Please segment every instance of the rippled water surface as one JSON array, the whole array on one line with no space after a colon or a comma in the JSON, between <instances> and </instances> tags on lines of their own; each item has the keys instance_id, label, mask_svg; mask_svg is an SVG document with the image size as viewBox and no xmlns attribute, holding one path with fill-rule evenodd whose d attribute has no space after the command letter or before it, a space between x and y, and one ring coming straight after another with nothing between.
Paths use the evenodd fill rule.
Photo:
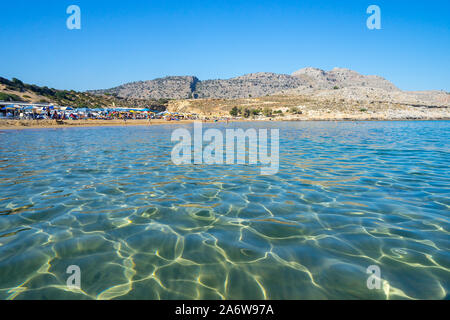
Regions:
<instances>
[{"instance_id":1,"label":"rippled water surface","mask_svg":"<svg viewBox=\"0 0 450 320\"><path fill-rule=\"evenodd\" d=\"M261 176L259 167L251 165L172 165L170 156L173 145L170 136L175 126L49 129L0 132L0 299L404 299L447 299L450 286L450 169L450 122L314 122L209 124L215 128L280 128L280 171L274 176ZM366 269L372 265L380 266L382 289L368 290ZM81 270L81 290L66 288L67 268L77 264Z\"/></svg>"}]
</instances>

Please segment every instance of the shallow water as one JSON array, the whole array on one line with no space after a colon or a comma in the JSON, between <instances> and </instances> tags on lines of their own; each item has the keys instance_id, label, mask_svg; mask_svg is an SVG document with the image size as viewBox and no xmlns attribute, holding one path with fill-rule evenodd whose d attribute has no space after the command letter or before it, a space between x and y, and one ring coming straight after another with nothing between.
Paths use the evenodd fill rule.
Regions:
<instances>
[{"instance_id":1,"label":"shallow water","mask_svg":"<svg viewBox=\"0 0 450 320\"><path fill-rule=\"evenodd\" d=\"M210 124L205 127L223 128L280 128L280 171L274 176L261 176L259 167L251 165L173 165L170 159L172 126L49 129L0 132L0 299L406 299L447 299L450 286L450 169L450 121L429 122L311 122ZM380 267L382 282L381 289L368 290L366 269L373 264ZM77 264L81 270L81 290L66 288L67 268Z\"/></svg>"}]
</instances>

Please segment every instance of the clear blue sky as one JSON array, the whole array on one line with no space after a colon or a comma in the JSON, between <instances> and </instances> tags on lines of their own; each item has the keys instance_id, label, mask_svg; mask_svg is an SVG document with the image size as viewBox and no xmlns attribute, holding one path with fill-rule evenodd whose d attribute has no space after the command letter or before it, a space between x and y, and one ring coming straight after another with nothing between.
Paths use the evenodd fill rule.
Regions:
<instances>
[{"instance_id":1,"label":"clear blue sky","mask_svg":"<svg viewBox=\"0 0 450 320\"><path fill-rule=\"evenodd\" d=\"M328 70L334 67L351 68L361 73L381 75L405 90L424 90L433 89L450 91L450 1L362 0L331 1L319 0L273 1L259 0L255 1L213 0L206 1L98 0L39 0L2 1L0 13L0 77L16 77L26 82L62 89L82 90L108 88L130 81L147 80L168 75L195 75L201 79L228 78L254 72L291 73L303 67L312 66ZM70 30L66 29L66 8L72 4L80 5L82 30ZM366 8L374 3L381 8L382 30L368 30Z\"/></svg>"}]
</instances>

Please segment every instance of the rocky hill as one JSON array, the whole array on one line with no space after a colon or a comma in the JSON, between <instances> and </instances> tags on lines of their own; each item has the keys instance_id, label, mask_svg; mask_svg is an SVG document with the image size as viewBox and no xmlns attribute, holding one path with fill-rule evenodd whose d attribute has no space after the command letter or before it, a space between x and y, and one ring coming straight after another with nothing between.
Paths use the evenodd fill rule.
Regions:
<instances>
[{"instance_id":1,"label":"rocky hill","mask_svg":"<svg viewBox=\"0 0 450 320\"><path fill-rule=\"evenodd\" d=\"M368 76L362 75L352 70L341 68L335 68L328 72L317 68L305 68L293 73L292 76L303 79L307 83L309 88L318 89L333 89L351 87L363 87L378 88L393 91L400 91L397 87L387 80L381 77L370 75Z\"/></svg>"},{"instance_id":2,"label":"rocky hill","mask_svg":"<svg viewBox=\"0 0 450 320\"><path fill-rule=\"evenodd\" d=\"M97 90L89 91L90 93L99 94L109 94L123 98L150 99L162 99L166 98L175 99L183 99L192 97L192 93L195 91L196 85L199 81L196 77L190 76L169 76L171 77L160 78L148 81L141 81L129 83L107 90Z\"/></svg>"},{"instance_id":3,"label":"rocky hill","mask_svg":"<svg viewBox=\"0 0 450 320\"><path fill-rule=\"evenodd\" d=\"M299 87L304 85L304 81L300 78L282 74L268 73L255 73L225 80L213 80L201 81L197 84L195 93L193 93L195 98L224 98L229 99L266 96L281 91Z\"/></svg>"},{"instance_id":4,"label":"rocky hill","mask_svg":"<svg viewBox=\"0 0 450 320\"><path fill-rule=\"evenodd\" d=\"M95 94L113 94L123 98L156 99L166 98L175 99L204 98L220 98L231 99L266 96L291 90L306 92L313 90L334 89L350 87L357 87L378 88L391 91L400 91L392 83L378 76L366 76L348 69L336 68L330 71L326 71L314 68L306 68L295 72L291 75L270 73L254 73L230 79L201 81L193 76L166 77L153 80L129 83L111 89L90 91Z\"/></svg>"},{"instance_id":5,"label":"rocky hill","mask_svg":"<svg viewBox=\"0 0 450 320\"><path fill-rule=\"evenodd\" d=\"M230 79L201 81L195 76L175 76L146 81L128 83L111 89L82 92L54 89L25 84L17 79L8 80L0 77L0 101L11 101L50 102L57 104L78 107L149 107L155 110L171 109L175 111L196 112L207 115L225 113L235 106L258 105L262 108L294 107L297 103L317 108L338 108L338 105L353 106L351 110L368 109L379 105L381 109L403 106L430 108L441 108L450 109L450 93L439 91L422 91L412 92L399 90L394 84L379 76L367 76L348 69L337 68L327 71L315 68L305 68L295 72L291 75L271 73L253 73Z\"/></svg>"}]
</instances>

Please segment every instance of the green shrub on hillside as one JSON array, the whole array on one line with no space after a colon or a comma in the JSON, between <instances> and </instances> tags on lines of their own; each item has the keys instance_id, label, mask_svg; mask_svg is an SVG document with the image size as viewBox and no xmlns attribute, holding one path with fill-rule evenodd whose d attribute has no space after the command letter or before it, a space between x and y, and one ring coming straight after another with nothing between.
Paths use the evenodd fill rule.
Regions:
<instances>
[{"instance_id":1,"label":"green shrub on hillside","mask_svg":"<svg viewBox=\"0 0 450 320\"><path fill-rule=\"evenodd\" d=\"M290 109L290 113L293 114L298 115L296 114L301 114L303 113L299 108L295 107L291 107Z\"/></svg>"},{"instance_id":2,"label":"green shrub on hillside","mask_svg":"<svg viewBox=\"0 0 450 320\"><path fill-rule=\"evenodd\" d=\"M272 115L272 110L270 108L266 107L265 107L263 111L263 114L267 117L271 117Z\"/></svg>"},{"instance_id":3,"label":"green shrub on hillside","mask_svg":"<svg viewBox=\"0 0 450 320\"><path fill-rule=\"evenodd\" d=\"M259 109L252 109L252 112L251 110L252 115L256 116L261 114L262 113L262 109L258 108Z\"/></svg>"},{"instance_id":4,"label":"green shrub on hillside","mask_svg":"<svg viewBox=\"0 0 450 320\"><path fill-rule=\"evenodd\" d=\"M23 101L23 99L18 96L14 94L10 94L2 93L1 91L0 96L0 101Z\"/></svg>"},{"instance_id":5,"label":"green shrub on hillside","mask_svg":"<svg viewBox=\"0 0 450 320\"><path fill-rule=\"evenodd\" d=\"M238 116L239 112L238 108L235 106L234 106L230 112L230 115L234 117Z\"/></svg>"}]
</instances>

